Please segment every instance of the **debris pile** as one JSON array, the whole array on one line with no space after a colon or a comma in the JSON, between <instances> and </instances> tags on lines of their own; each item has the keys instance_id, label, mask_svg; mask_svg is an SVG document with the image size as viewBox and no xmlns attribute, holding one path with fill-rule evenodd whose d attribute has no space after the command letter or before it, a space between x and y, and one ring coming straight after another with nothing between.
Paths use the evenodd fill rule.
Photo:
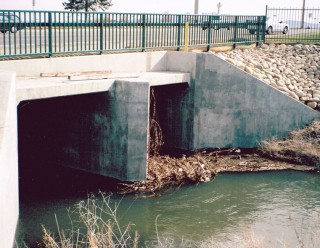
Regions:
<instances>
[{"instance_id":1,"label":"debris pile","mask_svg":"<svg viewBox=\"0 0 320 248\"><path fill-rule=\"evenodd\" d=\"M259 171L282 170L292 169L293 170L314 170L315 168L308 165L309 164L299 165L286 161L277 160L275 157L271 159L263 156L263 155L259 149L252 149L243 151L239 149L218 149L210 152L204 151L200 151L190 156L183 156L180 158L175 158L167 156L154 156L148 159L148 175L146 181L140 181L123 183L120 192L123 193L141 193L154 195L169 188L175 187L179 187L184 184L196 184L213 180L216 175L221 172L248 172Z\"/></svg>"}]
</instances>

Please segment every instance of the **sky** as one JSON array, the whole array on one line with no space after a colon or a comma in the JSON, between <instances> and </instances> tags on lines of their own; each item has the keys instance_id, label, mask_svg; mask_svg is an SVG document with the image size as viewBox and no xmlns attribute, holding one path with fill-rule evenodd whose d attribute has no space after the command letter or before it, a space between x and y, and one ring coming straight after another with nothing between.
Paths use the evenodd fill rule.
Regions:
<instances>
[{"instance_id":1,"label":"sky","mask_svg":"<svg viewBox=\"0 0 320 248\"><path fill-rule=\"evenodd\" d=\"M303 0L227 0L199 0L199 14L204 13L208 14L217 12L217 5L220 1L222 5L220 12L220 14L244 15L264 15L266 5L273 7L302 7ZM113 6L107 11L114 12L137 13L163 13L168 12L172 14L187 14L185 13L193 14L194 10L194 0L113 0ZM33 0L0 0L0 10L32 10L33 8L32 4ZM62 3L67 0L35 0L35 10L64 10ZM306 7L313 7L320 8L320 0L306 0Z\"/></svg>"}]
</instances>

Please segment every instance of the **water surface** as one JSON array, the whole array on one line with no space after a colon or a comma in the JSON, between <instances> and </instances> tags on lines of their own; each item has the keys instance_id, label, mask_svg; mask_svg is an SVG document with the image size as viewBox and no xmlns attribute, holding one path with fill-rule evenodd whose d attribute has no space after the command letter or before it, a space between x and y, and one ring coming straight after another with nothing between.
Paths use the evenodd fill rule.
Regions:
<instances>
[{"instance_id":1,"label":"water surface","mask_svg":"<svg viewBox=\"0 0 320 248\"><path fill-rule=\"evenodd\" d=\"M172 241L172 247L194 247L204 241L214 247L247 247L252 242L258 242L263 247L297 247L301 239L305 247L320 247L320 174L307 172L283 171L276 172L242 173L224 173L219 175L211 182L194 186L188 186L169 192L157 197L147 198L132 196L123 197L114 195L111 197L113 202L121 201L118 211L118 217L121 223L134 223L140 235L140 247L152 247L157 241L155 223L157 219L158 234L163 242ZM20 212L20 220L18 234L18 239L33 240L41 238L41 223L53 232L57 231L54 214L56 214L59 221L60 228L70 228L67 209L72 209L74 205L81 200L86 200L86 194L81 194L74 196L60 194L59 196L37 199L25 199L21 201Z\"/></svg>"}]
</instances>

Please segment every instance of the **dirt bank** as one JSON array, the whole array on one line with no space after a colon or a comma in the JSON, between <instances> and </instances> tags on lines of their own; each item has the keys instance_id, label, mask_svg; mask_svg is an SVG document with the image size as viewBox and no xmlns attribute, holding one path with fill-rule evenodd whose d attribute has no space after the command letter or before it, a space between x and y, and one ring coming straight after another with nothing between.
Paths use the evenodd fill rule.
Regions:
<instances>
[{"instance_id":1,"label":"dirt bank","mask_svg":"<svg viewBox=\"0 0 320 248\"><path fill-rule=\"evenodd\" d=\"M190 156L182 155L178 158L166 156L154 156L148 159L148 176L146 181L125 183L121 189L121 193L148 193L153 194L171 187L176 187L185 184L194 184L211 181L219 172L237 172L281 170L285 170L289 169L296 170L317 170L320 166L320 120L304 128L290 133L286 139L275 139L264 142L258 149L243 149L239 148L225 149L209 149L196 152Z\"/></svg>"}]
</instances>

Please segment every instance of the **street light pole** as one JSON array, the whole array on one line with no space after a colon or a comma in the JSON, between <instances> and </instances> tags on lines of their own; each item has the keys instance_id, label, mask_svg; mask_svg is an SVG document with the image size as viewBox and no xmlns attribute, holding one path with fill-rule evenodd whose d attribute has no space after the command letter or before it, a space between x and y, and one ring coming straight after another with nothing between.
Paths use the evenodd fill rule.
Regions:
<instances>
[{"instance_id":1,"label":"street light pole","mask_svg":"<svg viewBox=\"0 0 320 248\"><path fill-rule=\"evenodd\" d=\"M34 0L32 0L33 11L35 8L36 1Z\"/></svg>"},{"instance_id":2,"label":"street light pole","mask_svg":"<svg viewBox=\"0 0 320 248\"><path fill-rule=\"evenodd\" d=\"M198 15L196 14L198 14L199 6L199 0L195 0L194 10L194 14Z\"/></svg>"},{"instance_id":3,"label":"street light pole","mask_svg":"<svg viewBox=\"0 0 320 248\"><path fill-rule=\"evenodd\" d=\"M301 29L305 28L304 27L305 12L305 0L303 0L302 14L301 19Z\"/></svg>"},{"instance_id":4,"label":"street light pole","mask_svg":"<svg viewBox=\"0 0 320 248\"><path fill-rule=\"evenodd\" d=\"M220 14L220 10L222 6L221 2L220 1L217 5L217 14L219 15Z\"/></svg>"}]
</instances>

